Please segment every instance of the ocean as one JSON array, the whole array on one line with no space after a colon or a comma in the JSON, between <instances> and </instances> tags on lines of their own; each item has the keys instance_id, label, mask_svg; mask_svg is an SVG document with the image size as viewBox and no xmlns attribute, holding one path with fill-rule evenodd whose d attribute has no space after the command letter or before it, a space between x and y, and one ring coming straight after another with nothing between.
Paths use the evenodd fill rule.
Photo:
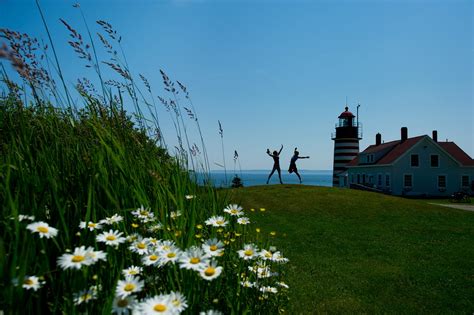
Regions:
<instances>
[{"instance_id":1,"label":"ocean","mask_svg":"<svg viewBox=\"0 0 474 315\"><path fill-rule=\"evenodd\" d=\"M303 185L325 186L329 187L332 186L332 170L299 170ZM242 180L244 187L252 186L265 185L271 169L267 170L247 170L237 171L237 174ZM227 184L226 186L225 173L226 172L218 170L219 171L211 171L210 175L215 187L228 187L235 175L234 171L227 171ZM282 180L284 184L300 184L296 174L289 174L287 170L282 170ZM279 184L278 174L276 171L270 180L269 184ZM203 174L198 174L198 180L201 184L204 178Z\"/></svg>"}]
</instances>

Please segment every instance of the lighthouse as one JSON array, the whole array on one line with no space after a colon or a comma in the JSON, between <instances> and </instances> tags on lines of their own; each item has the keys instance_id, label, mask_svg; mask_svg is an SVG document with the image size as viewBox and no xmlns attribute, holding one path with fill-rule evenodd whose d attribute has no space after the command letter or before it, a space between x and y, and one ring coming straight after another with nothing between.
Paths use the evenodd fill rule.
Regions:
<instances>
[{"instance_id":1,"label":"lighthouse","mask_svg":"<svg viewBox=\"0 0 474 315\"><path fill-rule=\"evenodd\" d=\"M339 175L347 169L346 166L349 162L357 156L359 152L359 142L362 138L362 129L357 116L357 121L355 121L356 116L348 110L347 105L344 112L339 115L339 121L335 127L336 131L332 135L332 140L334 140L334 156L333 179L333 187L340 187L340 179Z\"/></svg>"}]
</instances>

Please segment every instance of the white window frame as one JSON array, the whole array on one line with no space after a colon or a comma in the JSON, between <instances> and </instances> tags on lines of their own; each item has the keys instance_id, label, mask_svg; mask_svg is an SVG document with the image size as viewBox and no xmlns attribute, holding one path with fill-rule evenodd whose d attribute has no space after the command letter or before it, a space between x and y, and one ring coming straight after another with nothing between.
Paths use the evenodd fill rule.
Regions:
<instances>
[{"instance_id":1,"label":"white window frame","mask_svg":"<svg viewBox=\"0 0 474 315\"><path fill-rule=\"evenodd\" d=\"M439 168L441 163L440 162L440 155L438 154L430 154L430 167L433 168ZM438 166L433 166L432 163L432 159L431 161L432 156L438 156Z\"/></svg>"},{"instance_id":2,"label":"white window frame","mask_svg":"<svg viewBox=\"0 0 474 315\"><path fill-rule=\"evenodd\" d=\"M470 178L469 174L462 174L461 177L461 182L460 184L461 188L469 188L470 186L471 179ZM467 177L468 179L467 184L465 187L463 184L463 177Z\"/></svg>"},{"instance_id":3,"label":"white window frame","mask_svg":"<svg viewBox=\"0 0 474 315\"><path fill-rule=\"evenodd\" d=\"M410 167L413 168L419 168L420 166L420 155L418 154L411 154L410 157ZM414 155L418 156L418 166L413 166L412 163L412 156L416 156ZM439 162L439 157L438 160Z\"/></svg>"},{"instance_id":4,"label":"white window frame","mask_svg":"<svg viewBox=\"0 0 474 315\"><path fill-rule=\"evenodd\" d=\"M439 191L445 191L447 190L448 182L448 176L445 174L438 174L437 177L437 187ZM439 184L439 178L440 176L444 176L445 178L445 187L440 187Z\"/></svg>"},{"instance_id":5,"label":"white window frame","mask_svg":"<svg viewBox=\"0 0 474 315\"><path fill-rule=\"evenodd\" d=\"M406 189L412 189L414 185L414 178L413 173L404 173L403 176L403 188ZM405 183L405 176L411 176L411 186L406 186Z\"/></svg>"}]
</instances>

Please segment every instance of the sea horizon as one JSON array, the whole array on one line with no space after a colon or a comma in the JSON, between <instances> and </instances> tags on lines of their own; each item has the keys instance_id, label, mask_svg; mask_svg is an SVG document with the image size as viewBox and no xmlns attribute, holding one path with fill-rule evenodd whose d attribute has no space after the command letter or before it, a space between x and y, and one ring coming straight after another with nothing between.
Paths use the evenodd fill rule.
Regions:
<instances>
[{"instance_id":1,"label":"sea horizon","mask_svg":"<svg viewBox=\"0 0 474 315\"><path fill-rule=\"evenodd\" d=\"M210 177L215 187L226 187L231 186L233 178L237 175L242 181L243 187L266 185L267 178L271 171L271 169L253 169L251 170L210 170ZM300 169L299 173L302 179L302 184L304 185L332 187L332 170L316 170ZM283 184L300 184L296 174L289 174L287 170L283 170L281 172ZM276 171L271 178L268 184L279 184L278 174ZM204 173L200 172L198 173L198 182L202 183L204 179Z\"/></svg>"}]
</instances>

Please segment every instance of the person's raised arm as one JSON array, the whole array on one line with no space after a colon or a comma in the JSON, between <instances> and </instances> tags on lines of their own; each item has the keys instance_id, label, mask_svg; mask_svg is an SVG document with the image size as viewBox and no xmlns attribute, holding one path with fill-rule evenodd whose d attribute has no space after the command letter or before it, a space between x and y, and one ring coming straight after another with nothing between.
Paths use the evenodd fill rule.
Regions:
<instances>
[{"instance_id":1,"label":"person's raised arm","mask_svg":"<svg viewBox=\"0 0 474 315\"><path fill-rule=\"evenodd\" d=\"M266 152L269 156L273 157L272 153L271 155L270 153L270 149L269 151L268 147Z\"/></svg>"},{"instance_id":2,"label":"person's raised arm","mask_svg":"<svg viewBox=\"0 0 474 315\"><path fill-rule=\"evenodd\" d=\"M280 154L283 148L283 145L281 145L281 149L279 150L278 155Z\"/></svg>"}]
</instances>

